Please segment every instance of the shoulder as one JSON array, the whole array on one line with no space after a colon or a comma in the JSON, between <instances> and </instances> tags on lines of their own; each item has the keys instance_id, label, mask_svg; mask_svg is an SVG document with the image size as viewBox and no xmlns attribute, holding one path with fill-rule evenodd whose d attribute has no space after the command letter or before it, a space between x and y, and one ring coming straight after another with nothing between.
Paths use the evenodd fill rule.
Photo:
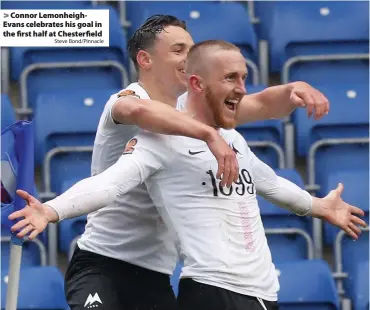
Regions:
<instances>
[{"instance_id":1,"label":"shoulder","mask_svg":"<svg viewBox=\"0 0 370 310\"><path fill-rule=\"evenodd\" d=\"M142 99L150 99L149 95L148 94L143 87L142 87L136 82L134 83L132 83L126 87L127 88L121 90L116 94L116 98L128 97L130 96Z\"/></svg>"},{"instance_id":2,"label":"shoulder","mask_svg":"<svg viewBox=\"0 0 370 310\"><path fill-rule=\"evenodd\" d=\"M138 134L129 141L126 145L125 152L127 147L127 151L129 151L133 148L137 147L140 148L144 148L152 150L157 150L171 147L173 142L172 141L171 136L159 134L151 132L144 130L140 130Z\"/></svg>"},{"instance_id":3,"label":"shoulder","mask_svg":"<svg viewBox=\"0 0 370 310\"><path fill-rule=\"evenodd\" d=\"M220 129L220 133L221 135L228 143L245 141L244 137L236 130L234 129Z\"/></svg>"},{"instance_id":4,"label":"shoulder","mask_svg":"<svg viewBox=\"0 0 370 310\"><path fill-rule=\"evenodd\" d=\"M229 130L221 129L221 134L222 136L233 150L238 154L241 155L246 152L249 153L249 148L246 140L245 139L237 130L233 129Z\"/></svg>"}]
</instances>

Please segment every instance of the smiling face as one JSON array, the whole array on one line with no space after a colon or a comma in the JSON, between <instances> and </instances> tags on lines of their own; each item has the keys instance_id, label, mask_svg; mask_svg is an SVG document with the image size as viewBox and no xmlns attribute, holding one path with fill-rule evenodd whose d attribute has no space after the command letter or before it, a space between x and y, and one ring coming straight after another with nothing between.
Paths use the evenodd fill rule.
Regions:
<instances>
[{"instance_id":1,"label":"smiling face","mask_svg":"<svg viewBox=\"0 0 370 310\"><path fill-rule=\"evenodd\" d=\"M189 86L191 90L203 103L204 113L208 124L227 129L234 128L236 124L237 113L240 101L246 93L245 84L247 73L246 61L240 52L238 48L226 42L214 43L204 43L205 47L195 48L197 51L191 51L188 60L188 65L187 69L191 75L189 79Z\"/></svg>"},{"instance_id":2,"label":"smiling face","mask_svg":"<svg viewBox=\"0 0 370 310\"><path fill-rule=\"evenodd\" d=\"M159 34L158 34L153 47L149 52L151 60L151 74L168 87L173 90L179 95L186 91L186 84L185 63L188 51L194 43L189 33L185 30L179 27L173 26L168 26Z\"/></svg>"}]
</instances>

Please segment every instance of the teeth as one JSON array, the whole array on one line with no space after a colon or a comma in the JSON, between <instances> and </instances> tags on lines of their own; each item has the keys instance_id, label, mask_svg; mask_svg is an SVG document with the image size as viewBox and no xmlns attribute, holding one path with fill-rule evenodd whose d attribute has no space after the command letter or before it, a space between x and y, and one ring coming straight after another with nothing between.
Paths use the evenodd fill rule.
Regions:
<instances>
[{"instance_id":1,"label":"teeth","mask_svg":"<svg viewBox=\"0 0 370 310\"><path fill-rule=\"evenodd\" d=\"M237 104L238 102L238 100L229 100L231 99L224 101L229 104Z\"/></svg>"}]
</instances>

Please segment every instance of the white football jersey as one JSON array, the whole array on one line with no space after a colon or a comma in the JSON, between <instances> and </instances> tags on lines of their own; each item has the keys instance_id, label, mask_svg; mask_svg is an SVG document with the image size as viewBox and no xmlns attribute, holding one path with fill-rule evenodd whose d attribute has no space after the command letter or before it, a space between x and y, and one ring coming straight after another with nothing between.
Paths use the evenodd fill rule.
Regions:
<instances>
[{"instance_id":1,"label":"white football jersey","mask_svg":"<svg viewBox=\"0 0 370 310\"><path fill-rule=\"evenodd\" d=\"M220 181L216 179L217 161L208 148L205 142L185 137L157 135L142 131L136 136L133 148L121 157L114 172L125 178L124 163L136 164L139 168L141 181L145 181L149 193L169 229L178 235L181 245L181 258L185 261L181 277L189 277L199 282L224 288L242 294L259 297L271 301L277 300L277 292L279 288L277 276L265 235L256 197L258 184L266 181L265 171L269 178L273 171L255 156L241 135L234 130L221 130L220 133L237 154L240 168L239 180L229 188L220 188Z\"/></svg>"},{"instance_id":2,"label":"white football jersey","mask_svg":"<svg viewBox=\"0 0 370 310\"><path fill-rule=\"evenodd\" d=\"M178 256L173 237L164 224L143 183L128 193L120 197L113 203L95 212L90 213L87 218L87 223L84 233L77 243L80 249L85 250L131 263L152 270L172 275ZM118 93L112 95L106 105L98 126L93 150L91 171L92 175L100 174L115 163L123 153L127 143L139 130L138 126L131 125L117 124L113 121L111 113L113 105L118 97ZM126 92L127 95L135 95L143 99L150 99L145 90L137 83L133 83L119 93Z\"/></svg>"}]
</instances>

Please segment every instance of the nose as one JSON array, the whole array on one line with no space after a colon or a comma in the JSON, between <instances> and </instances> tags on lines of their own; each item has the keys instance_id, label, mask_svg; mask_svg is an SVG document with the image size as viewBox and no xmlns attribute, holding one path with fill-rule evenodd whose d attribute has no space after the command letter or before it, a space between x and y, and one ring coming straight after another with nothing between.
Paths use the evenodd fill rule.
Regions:
<instances>
[{"instance_id":1,"label":"nose","mask_svg":"<svg viewBox=\"0 0 370 310\"><path fill-rule=\"evenodd\" d=\"M246 95L247 91L246 89L245 82L246 81L243 80L239 81L239 82L235 90L235 92L241 95Z\"/></svg>"}]
</instances>

